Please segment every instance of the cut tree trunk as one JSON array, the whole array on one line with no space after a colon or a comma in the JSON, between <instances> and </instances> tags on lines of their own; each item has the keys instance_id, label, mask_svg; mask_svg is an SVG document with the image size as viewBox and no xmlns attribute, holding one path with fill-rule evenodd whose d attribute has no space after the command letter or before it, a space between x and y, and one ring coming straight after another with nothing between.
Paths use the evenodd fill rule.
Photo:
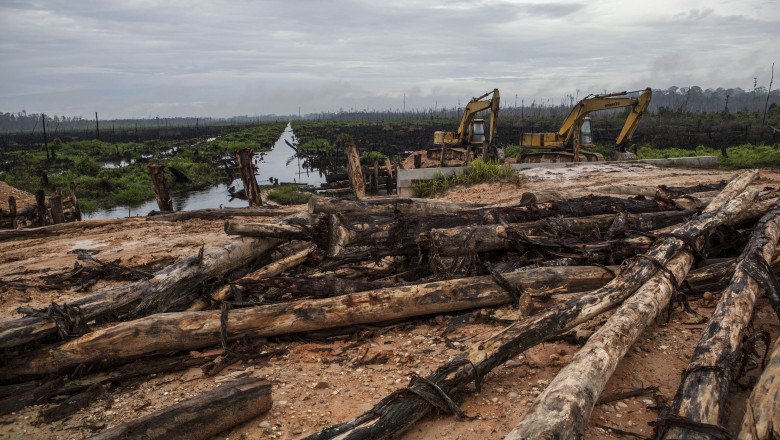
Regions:
<instances>
[{"instance_id":1,"label":"cut tree trunk","mask_svg":"<svg viewBox=\"0 0 780 440\"><path fill-rule=\"evenodd\" d=\"M465 391L466 385L480 378L490 371L528 348L566 331L618 305L631 295L658 272L657 267L646 258L633 260L624 266L620 273L607 285L581 297L518 321L487 340L470 344L462 355L443 365L423 381L414 381L409 386L414 392L406 392L392 399L386 398L373 408L349 422L333 426L313 435L308 439L324 439L337 438L351 439L364 438L381 439L391 437L403 432L433 409L429 400L420 396L428 396L438 400L442 392L456 398ZM732 218L751 203L755 192L743 192L749 183L757 178L758 172L745 172L730 183L711 205L712 211L694 218L676 230L676 233L695 240ZM677 238L665 237L658 240L646 254L664 266L685 248L685 243ZM428 383L434 383L439 389L434 391Z\"/></svg>"},{"instance_id":2,"label":"cut tree trunk","mask_svg":"<svg viewBox=\"0 0 780 440\"><path fill-rule=\"evenodd\" d=\"M247 237L266 238L270 238L284 240L307 240L311 238L311 233L301 226L283 224L263 223L252 223L232 221L229 220L224 223L224 230L227 235L235 235Z\"/></svg>"},{"instance_id":3,"label":"cut tree trunk","mask_svg":"<svg viewBox=\"0 0 780 440\"><path fill-rule=\"evenodd\" d=\"M52 218L53 224L59 224L64 222L63 206L62 201L62 196L58 194L53 196L49 199Z\"/></svg>"},{"instance_id":4,"label":"cut tree trunk","mask_svg":"<svg viewBox=\"0 0 780 440\"><path fill-rule=\"evenodd\" d=\"M352 190L355 197L360 200L365 198L365 183L360 163L360 158L357 145L354 142L350 141L345 146L345 152L347 160L347 172Z\"/></svg>"},{"instance_id":5,"label":"cut tree trunk","mask_svg":"<svg viewBox=\"0 0 780 440\"><path fill-rule=\"evenodd\" d=\"M159 209L164 212L173 212L173 205L171 196L166 184L165 170L162 164L156 163L149 163L148 169Z\"/></svg>"},{"instance_id":6,"label":"cut tree trunk","mask_svg":"<svg viewBox=\"0 0 780 440\"><path fill-rule=\"evenodd\" d=\"M234 217L274 217L293 213L293 211L284 209L265 207L256 207L254 208L229 208L207 209L188 211L182 211L171 213L161 213L157 211L153 211L145 218L150 221L184 221L192 219L217 220L222 220Z\"/></svg>"},{"instance_id":7,"label":"cut tree trunk","mask_svg":"<svg viewBox=\"0 0 780 440\"><path fill-rule=\"evenodd\" d=\"M36 200L36 205L35 209L36 215L36 226L45 226L47 223L47 212L45 200L45 193L42 189L35 192L35 196Z\"/></svg>"},{"instance_id":8,"label":"cut tree trunk","mask_svg":"<svg viewBox=\"0 0 780 440\"><path fill-rule=\"evenodd\" d=\"M496 284L492 277L485 276L374 290L329 298L305 300L232 310L228 314L226 330L230 340L246 337L263 337L327 329L484 307L507 304L513 301L513 297ZM5 379L18 376L37 375L63 370L83 363L105 360L112 362L126 361L143 355L196 349L220 343L221 311L159 313L133 321L118 323L50 348L17 356L0 369L0 378ZM544 267L504 275L508 282L517 289L540 290L550 289L573 290L586 290L603 283L612 276L609 270L598 267Z\"/></svg>"},{"instance_id":9,"label":"cut tree trunk","mask_svg":"<svg viewBox=\"0 0 780 440\"><path fill-rule=\"evenodd\" d=\"M756 278L765 276L763 269L773 261L780 236L780 204L765 215L756 226L750 240L741 254L729 286L724 290L707 327L703 332L675 397L670 413L668 428L663 435L663 439L704 439L710 436L673 422L680 419L712 426L717 430L723 418L725 401L732 378L731 363L739 350L748 325L752 318L755 303L763 288ZM666 426L663 415L660 421L662 427Z\"/></svg>"},{"instance_id":10,"label":"cut tree trunk","mask_svg":"<svg viewBox=\"0 0 780 440\"><path fill-rule=\"evenodd\" d=\"M263 379L252 377L243 377L233 382L222 385L193 398L105 431L88 439L95 440L113 440L142 438L150 440L199 439L208 439L225 430L231 428L267 412L272 407L271 384Z\"/></svg>"},{"instance_id":11,"label":"cut tree trunk","mask_svg":"<svg viewBox=\"0 0 780 440\"><path fill-rule=\"evenodd\" d=\"M0 231L0 241L15 239L21 239L72 233L101 227L123 223L139 222L139 218L117 218L119 219L99 220L91 220L74 223L74 222L27 229L6 230Z\"/></svg>"},{"instance_id":12,"label":"cut tree trunk","mask_svg":"<svg viewBox=\"0 0 780 440\"><path fill-rule=\"evenodd\" d=\"M646 232L680 223L694 215L696 211L664 211L644 214L628 214L623 217L619 214L605 214L586 217L553 217L532 222L503 225L483 225L436 229L430 230L430 250L440 255L456 255L464 251L482 252L511 249L515 245L507 237L507 228L526 236L544 237L554 239L562 239L573 236L581 239L602 240L618 218L624 218L620 230ZM621 231L613 231L614 234Z\"/></svg>"},{"instance_id":13,"label":"cut tree trunk","mask_svg":"<svg viewBox=\"0 0 780 440\"><path fill-rule=\"evenodd\" d=\"M236 153L237 163L244 189L244 192L250 207L261 206L263 205L259 189L255 175L257 174L252 160L253 156L253 150L245 148L237 151Z\"/></svg>"},{"instance_id":14,"label":"cut tree trunk","mask_svg":"<svg viewBox=\"0 0 780 440\"><path fill-rule=\"evenodd\" d=\"M280 244L279 240L240 238L227 241L220 245L204 249L197 254L176 263L156 273L154 278L107 289L78 299L65 305L70 309L77 309L82 323L86 323L98 317L118 313L133 307L131 315L136 316L170 309L190 302L197 293L202 283L210 279L223 277L226 273L248 264L269 250ZM57 327L53 319L42 314L42 316L33 316L0 322L0 348L9 348L42 339L56 332ZM305 212L281 218L280 222L298 221L305 217Z\"/></svg>"},{"instance_id":15,"label":"cut tree trunk","mask_svg":"<svg viewBox=\"0 0 780 440\"><path fill-rule=\"evenodd\" d=\"M9 196L8 202L10 215L11 219L11 228L14 230L18 228L17 215L17 211L16 198L13 196Z\"/></svg>"},{"instance_id":16,"label":"cut tree trunk","mask_svg":"<svg viewBox=\"0 0 780 440\"><path fill-rule=\"evenodd\" d=\"M765 369L754 388L748 400L740 431L737 440L771 440L780 439L780 341L776 341Z\"/></svg>"}]
</instances>

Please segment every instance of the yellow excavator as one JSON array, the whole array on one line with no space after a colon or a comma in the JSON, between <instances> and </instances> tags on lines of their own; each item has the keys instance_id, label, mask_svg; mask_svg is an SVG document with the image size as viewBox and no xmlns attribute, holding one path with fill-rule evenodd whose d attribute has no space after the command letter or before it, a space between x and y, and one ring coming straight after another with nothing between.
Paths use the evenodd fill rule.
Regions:
<instances>
[{"instance_id":1,"label":"yellow excavator","mask_svg":"<svg viewBox=\"0 0 780 440\"><path fill-rule=\"evenodd\" d=\"M476 98L472 98L465 108L461 118L456 132L435 131L434 136L434 145L441 147L442 161L448 148L462 148L466 150L466 156L474 157L476 148L484 159L490 152L488 147L491 147L495 138L500 101L500 94L497 88ZM477 113L489 110L488 122L482 118L476 118Z\"/></svg>"},{"instance_id":2,"label":"yellow excavator","mask_svg":"<svg viewBox=\"0 0 780 440\"><path fill-rule=\"evenodd\" d=\"M522 154L518 160L519 163L536 162L562 162L605 161L601 154L582 150L594 146L590 119L587 115L592 112L626 107L630 108L627 118L619 135L616 140L615 149L612 153L612 160L627 160L636 159L635 154L625 151L625 146L632 136L640 119L649 106L652 93L651 88L646 88L636 97L629 96L630 92L621 92L605 94L590 95L578 102L566 118L558 131L550 133L524 133L521 137L520 146L526 148L551 150L547 151Z\"/></svg>"}]
</instances>

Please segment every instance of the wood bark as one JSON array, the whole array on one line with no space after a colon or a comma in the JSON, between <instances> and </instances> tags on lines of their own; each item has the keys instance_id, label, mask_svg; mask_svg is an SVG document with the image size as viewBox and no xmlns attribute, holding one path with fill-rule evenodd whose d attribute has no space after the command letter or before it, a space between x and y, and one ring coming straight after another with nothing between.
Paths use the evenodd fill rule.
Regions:
<instances>
[{"instance_id":1,"label":"wood bark","mask_svg":"<svg viewBox=\"0 0 780 440\"><path fill-rule=\"evenodd\" d=\"M357 200L365 199L365 183L360 163L360 158L357 145L354 142L350 141L345 146L345 152L347 160L347 171L353 193Z\"/></svg>"},{"instance_id":2,"label":"wood bark","mask_svg":"<svg viewBox=\"0 0 780 440\"><path fill-rule=\"evenodd\" d=\"M59 224L64 222L63 206L62 201L62 196L58 194L53 196L49 199L51 210L52 220L53 224Z\"/></svg>"},{"instance_id":3,"label":"wood bark","mask_svg":"<svg viewBox=\"0 0 780 440\"><path fill-rule=\"evenodd\" d=\"M156 273L154 278L103 290L94 294L82 297L66 304L77 309L83 322L89 322L97 317L120 312L132 308L130 313L135 316L167 309L190 302L201 284L209 279L219 277L254 260L264 253L280 244L279 240L240 238L226 241L220 245L204 249L197 254L182 260ZM56 332L57 328L53 320L47 316L32 316L0 322L0 348L9 348L42 339ZM301 213L282 218L280 222L300 220L305 215Z\"/></svg>"},{"instance_id":4,"label":"wood bark","mask_svg":"<svg viewBox=\"0 0 780 440\"><path fill-rule=\"evenodd\" d=\"M115 440L134 438L153 440L170 440L186 438L195 440L208 439L225 430L231 428L267 412L272 407L271 384L263 379L252 377L245 377L220 386L188 400L102 432L89 438L93 440Z\"/></svg>"},{"instance_id":5,"label":"wood bark","mask_svg":"<svg viewBox=\"0 0 780 440\"><path fill-rule=\"evenodd\" d=\"M738 436L738 440L769 440L780 439L780 341L776 341L765 369L754 388L747 402L745 413Z\"/></svg>"},{"instance_id":6,"label":"wood bark","mask_svg":"<svg viewBox=\"0 0 780 440\"><path fill-rule=\"evenodd\" d=\"M82 221L82 215L78 201L75 184L72 181L69 185L70 195L70 199L73 206L74 218L75 221Z\"/></svg>"},{"instance_id":7,"label":"wood bark","mask_svg":"<svg viewBox=\"0 0 780 440\"><path fill-rule=\"evenodd\" d=\"M311 238L311 233L301 226L283 224L239 222L227 220L224 225L224 230L227 235L235 235L247 237L266 238L271 238L285 240L306 240Z\"/></svg>"},{"instance_id":8,"label":"wood bark","mask_svg":"<svg viewBox=\"0 0 780 440\"><path fill-rule=\"evenodd\" d=\"M502 225L481 225L450 228L432 229L429 234L431 250L441 255L456 255L466 250L481 252L510 249L514 247L513 242L507 238L507 228L523 235L565 240L567 236L581 239L604 240L610 228L622 214L604 214L587 217L553 217L531 222ZM680 223L694 215L695 211L661 211L663 212L625 215L621 230L646 232Z\"/></svg>"},{"instance_id":9,"label":"wood bark","mask_svg":"<svg viewBox=\"0 0 780 440\"><path fill-rule=\"evenodd\" d=\"M93 229L111 225L126 223L137 222L141 220L134 218L119 218L121 219L97 220L91 220L74 223L73 222L34 228L10 230L0 231L0 241L15 239L22 239L71 233L79 231Z\"/></svg>"},{"instance_id":10,"label":"wood bark","mask_svg":"<svg viewBox=\"0 0 780 440\"><path fill-rule=\"evenodd\" d=\"M427 382L435 384L444 393L454 397L461 395L466 385L525 350L615 307L631 295L659 271L655 265L646 259L634 259L623 267L620 273L605 286L581 297L520 320L487 340L470 345L462 356L447 363L426 377ZM349 439L368 438L377 439L388 438L404 431L432 410L431 403L419 395L437 395L426 382L418 381L409 385L414 391L381 401L376 407L348 422L333 426L313 435L308 439L322 439L337 438ZM675 231L695 240L730 218L748 206L754 193L742 192L757 176L757 172L745 172L723 189L723 198L717 198L711 206L712 210L691 220ZM677 238L666 237L658 240L646 254L661 264L666 264L684 248L685 244ZM732 199L723 205L723 199Z\"/></svg>"},{"instance_id":11,"label":"wood bark","mask_svg":"<svg viewBox=\"0 0 780 440\"><path fill-rule=\"evenodd\" d=\"M294 213L291 210L285 209L266 207L258 207L254 208L230 208L206 209L187 211L181 211L170 213L161 213L157 211L152 211L146 219L150 221L184 221L192 219L217 220L222 220L234 217L267 217L265 216L273 217Z\"/></svg>"},{"instance_id":12,"label":"wood bark","mask_svg":"<svg viewBox=\"0 0 780 440\"><path fill-rule=\"evenodd\" d=\"M780 236L780 204L764 216L756 226L750 240L741 254L729 286L724 290L707 327L703 332L676 395L670 411L671 416L698 423L720 427L724 413L724 405L732 375L730 365L740 347L748 325L752 318L755 302L763 289L754 276L773 261ZM663 439L705 439L711 437L684 425L672 424L664 434Z\"/></svg>"},{"instance_id":13,"label":"wood bark","mask_svg":"<svg viewBox=\"0 0 780 440\"><path fill-rule=\"evenodd\" d=\"M35 192L36 204L35 210L36 214L36 222L35 222L37 226L45 226L47 223L47 210L45 200L45 194L43 190L39 190Z\"/></svg>"},{"instance_id":14,"label":"wood bark","mask_svg":"<svg viewBox=\"0 0 780 440\"><path fill-rule=\"evenodd\" d=\"M237 163L244 190L245 195L249 203L249 207L262 206L263 204L260 192L255 175L256 171L252 161L253 155L253 151L250 149L244 148L246 149L241 149L236 152Z\"/></svg>"},{"instance_id":15,"label":"wood bark","mask_svg":"<svg viewBox=\"0 0 780 440\"><path fill-rule=\"evenodd\" d=\"M246 337L263 337L342 327L484 307L509 304L514 298L495 283L492 277L485 276L374 290L329 298L305 300L232 310L228 314L226 330L230 340ZM131 321L118 323L55 346L46 351L40 350L15 357L0 369L0 378L5 379L56 372L82 363L106 360L113 363L125 361L145 355L200 348L220 343L221 311L211 311L166 313L158 314ZM585 290L604 283L603 279L612 277L610 270L598 267L563 267L549 268L545 267L504 275L508 282L517 287L532 290L543 290L553 288Z\"/></svg>"}]
</instances>

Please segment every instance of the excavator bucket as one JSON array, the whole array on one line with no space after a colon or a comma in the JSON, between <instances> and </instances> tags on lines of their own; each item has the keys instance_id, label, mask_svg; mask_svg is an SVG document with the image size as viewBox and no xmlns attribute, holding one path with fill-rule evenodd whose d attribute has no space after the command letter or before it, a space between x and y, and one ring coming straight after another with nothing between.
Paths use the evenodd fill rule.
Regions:
<instances>
[{"instance_id":1,"label":"excavator bucket","mask_svg":"<svg viewBox=\"0 0 780 440\"><path fill-rule=\"evenodd\" d=\"M614 150L611 154L611 160L616 161L620 161L637 160L637 156L634 153L626 151L622 151Z\"/></svg>"}]
</instances>

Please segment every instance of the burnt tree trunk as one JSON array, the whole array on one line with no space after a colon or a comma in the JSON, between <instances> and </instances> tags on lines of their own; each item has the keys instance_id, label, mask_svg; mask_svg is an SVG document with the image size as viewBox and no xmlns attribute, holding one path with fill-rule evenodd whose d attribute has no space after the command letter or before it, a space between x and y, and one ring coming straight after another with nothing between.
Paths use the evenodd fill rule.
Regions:
<instances>
[{"instance_id":1,"label":"burnt tree trunk","mask_svg":"<svg viewBox=\"0 0 780 440\"><path fill-rule=\"evenodd\" d=\"M148 168L153 188L160 211L169 212L173 212L173 204L171 196L166 184L165 170L163 165L156 163L149 163Z\"/></svg>"},{"instance_id":2,"label":"burnt tree trunk","mask_svg":"<svg viewBox=\"0 0 780 440\"><path fill-rule=\"evenodd\" d=\"M56 194L49 199L52 218L53 224L59 224L64 222L63 206L62 201L62 195Z\"/></svg>"},{"instance_id":3,"label":"burnt tree trunk","mask_svg":"<svg viewBox=\"0 0 780 440\"><path fill-rule=\"evenodd\" d=\"M255 175L255 168L252 161L253 155L253 150L244 148L246 149L241 149L236 152L237 163L247 199L250 207L261 206L263 205L259 189Z\"/></svg>"},{"instance_id":4,"label":"burnt tree trunk","mask_svg":"<svg viewBox=\"0 0 780 440\"><path fill-rule=\"evenodd\" d=\"M706 435L674 422L679 418L697 423L719 427L723 418L725 401L732 376L730 365L739 350L748 325L752 317L755 303L770 275L763 270L773 261L780 236L780 205L763 216L756 226L750 240L741 254L729 286L724 290L708 326L703 332L676 395L668 419L662 416L660 422L663 429L665 420L673 420L664 434L663 439L704 439Z\"/></svg>"},{"instance_id":5,"label":"burnt tree trunk","mask_svg":"<svg viewBox=\"0 0 780 440\"><path fill-rule=\"evenodd\" d=\"M168 213L161 213L154 211L145 218L150 221L184 221L192 219L219 220L227 219L231 217L258 217L263 216L274 217L293 213L293 211L282 209L267 207L258 207L254 208L228 208L206 209Z\"/></svg>"},{"instance_id":6,"label":"burnt tree trunk","mask_svg":"<svg viewBox=\"0 0 780 440\"><path fill-rule=\"evenodd\" d=\"M45 200L45 194L42 189L37 191L35 195L36 201L36 220L35 222L37 226L45 226L47 223L47 210Z\"/></svg>"},{"instance_id":7,"label":"burnt tree trunk","mask_svg":"<svg viewBox=\"0 0 780 440\"><path fill-rule=\"evenodd\" d=\"M73 215L75 221L82 221L82 215L78 201L75 184L70 183L69 187L70 193L70 197L73 207L74 211Z\"/></svg>"},{"instance_id":8,"label":"burnt tree trunk","mask_svg":"<svg viewBox=\"0 0 780 440\"><path fill-rule=\"evenodd\" d=\"M250 223L231 221L229 220L224 223L224 230L227 235L235 235L248 237L267 238L272 238L284 240L307 240L311 238L311 234L305 229L299 226L283 224L263 223Z\"/></svg>"},{"instance_id":9,"label":"burnt tree trunk","mask_svg":"<svg viewBox=\"0 0 780 440\"><path fill-rule=\"evenodd\" d=\"M184 438L197 440L208 439L225 430L231 428L267 412L272 407L271 384L263 379L252 377L244 377L208 391L200 395L113 428L109 429L89 438L91 440L114 440L126 439L171 440Z\"/></svg>"}]
</instances>

